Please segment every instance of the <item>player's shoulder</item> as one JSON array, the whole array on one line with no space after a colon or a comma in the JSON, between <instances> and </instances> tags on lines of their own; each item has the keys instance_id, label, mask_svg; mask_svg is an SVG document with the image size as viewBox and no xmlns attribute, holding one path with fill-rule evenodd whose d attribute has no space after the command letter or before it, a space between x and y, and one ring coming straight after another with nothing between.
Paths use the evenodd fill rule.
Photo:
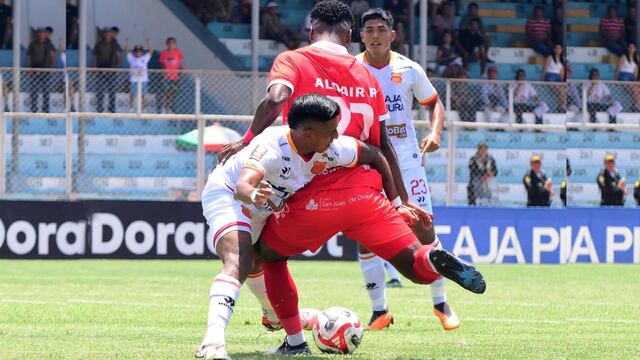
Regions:
<instances>
[{"instance_id":1,"label":"player's shoulder","mask_svg":"<svg viewBox=\"0 0 640 360\"><path fill-rule=\"evenodd\" d=\"M399 53L392 51L391 54L391 64L394 69L407 69L416 70L421 69L421 66L416 62Z\"/></svg>"}]
</instances>

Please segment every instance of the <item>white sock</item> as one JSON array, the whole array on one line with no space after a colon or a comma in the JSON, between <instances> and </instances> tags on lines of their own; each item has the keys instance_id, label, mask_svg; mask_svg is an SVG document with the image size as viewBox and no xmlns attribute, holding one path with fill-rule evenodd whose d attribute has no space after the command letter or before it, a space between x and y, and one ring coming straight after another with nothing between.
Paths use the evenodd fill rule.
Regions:
<instances>
[{"instance_id":1,"label":"white sock","mask_svg":"<svg viewBox=\"0 0 640 360\"><path fill-rule=\"evenodd\" d=\"M257 274L250 274L245 282L245 283L259 302L262 308L263 313L269 321L274 322L278 322L279 320L273 309L269 300L267 296L265 283L264 280L264 274L262 271Z\"/></svg>"},{"instance_id":2,"label":"white sock","mask_svg":"<svg viewBox=\"0 0 640 360\"><path fill-rule=\"evenodd\" d=\"M446 291L445 286L445 279L446 278L442 277L430 284L433 304L436 305L447 301ZM435 244L434 248L442 248L441 243L437 237L434 242Z\"/></svg>"},{"instance_id":3,"label":"white sock","mask_svg":"<svg viewBox=\"0 0 640 360\"><path fill-rule=\"evenodd\" d=\"M362 273L364 277L366 289L371 300L373 311L382 311L387 310L387 306L385 292L385 278L384 261L379 257L373 254L368 254L363 257L360 254L360 265Z\"/></svg>"},{"instance_id":4,"label":"white sock","mask_svg":"<svg viewBox=\"0 0 640 360\"><path fill-rule=\"evenodd\" d=\"M207 324L207 331L205 336L204 343L211 344L225 344L224 334L226 326L232 314L239 295L241 283L238 280L230 276L223 274L218 274L213 282L210 290L208 319Z\"/></svg>"},{"instance_id":5,"label":"white sock","mask_svg":"<svg viewBox=\"0 0 640 360\"><path fill-rule=\"evenodd\" d=\"M390 263L386 261L384 262L384 266L386 270L389 275L391 280L400 280L400 274L394 266Z\"/></svg>"},{"instance_id":6,"label":"white sock","mask_svg":"<svg viewBox=\"0 0 640 360\"><path fill-rule=\"evenodd\" d=\"M287 343L292 346L296 346L301 344L305 342L306 340L303 332L301 331L297 333L292 335L288 335L286 336L287 340Z\"/></svg>"}]
</instances>

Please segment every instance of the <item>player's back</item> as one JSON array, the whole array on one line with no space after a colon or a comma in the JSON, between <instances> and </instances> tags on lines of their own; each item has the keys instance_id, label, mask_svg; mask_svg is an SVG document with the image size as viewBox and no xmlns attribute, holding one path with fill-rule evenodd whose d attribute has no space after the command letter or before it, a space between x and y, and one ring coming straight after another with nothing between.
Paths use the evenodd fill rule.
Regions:
<instances>
[{"instance_id":1,"label":"player's back","mask_svg":"<svg viewBox=\"0 0 640 360\"><path fill-rule=\"evenodd\" d=\"M292 95L282 109L285 123L287 113L293 101L299 96L309 93L319 93L327 96L339 104L341 113L338 130L340 134L347 135L376 146L380 147L380 122L388 118L383 95L377 81L370 72L351 55L347 51L343 46L325 41L321 41L304 48L281 53L275 60L271 71L269 86L279 83L289 87L292 91Z\"/></svg>"}]
</instances>

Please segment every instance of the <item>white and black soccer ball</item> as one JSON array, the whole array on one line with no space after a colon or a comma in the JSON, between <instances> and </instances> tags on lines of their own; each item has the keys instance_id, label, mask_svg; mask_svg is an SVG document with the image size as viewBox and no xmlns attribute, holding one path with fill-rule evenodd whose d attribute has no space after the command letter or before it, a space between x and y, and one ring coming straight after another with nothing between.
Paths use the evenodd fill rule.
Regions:
<instances>
[{"instance_id":1,"label":"white and black soccer ball","mask_svg":"<svg viewBox=\"0 0 640 360\"><path fill-rule=\"evenodd\" d=\"M317 321L314 325L312 331L314 341L320 350L325 353L342 354L349 354L354 352L361 342L364 333L362 325L356 314L346 308L338 307L333 307L317 314Z\"/></svg>"}]
</instances>

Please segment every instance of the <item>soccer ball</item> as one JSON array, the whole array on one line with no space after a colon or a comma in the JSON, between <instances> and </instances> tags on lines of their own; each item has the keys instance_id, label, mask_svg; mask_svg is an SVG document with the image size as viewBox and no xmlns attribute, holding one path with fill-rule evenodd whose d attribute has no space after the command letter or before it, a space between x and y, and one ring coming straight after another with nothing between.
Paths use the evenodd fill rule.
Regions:
<instances>
[{"instance_id":1,"label":"soccer ball","mask_svg":"<svg viewBox=\"0 0 640 360\"><path fill-rule=\"evenodd\" d=\"M338 307L333 307L317 314L317 320L313 327L312 332L314 341L320 350L325 353L344 354L349 354L355 352L363 337L363 328L356 314L346 308Z\"/></svg>"}]
</instances>

